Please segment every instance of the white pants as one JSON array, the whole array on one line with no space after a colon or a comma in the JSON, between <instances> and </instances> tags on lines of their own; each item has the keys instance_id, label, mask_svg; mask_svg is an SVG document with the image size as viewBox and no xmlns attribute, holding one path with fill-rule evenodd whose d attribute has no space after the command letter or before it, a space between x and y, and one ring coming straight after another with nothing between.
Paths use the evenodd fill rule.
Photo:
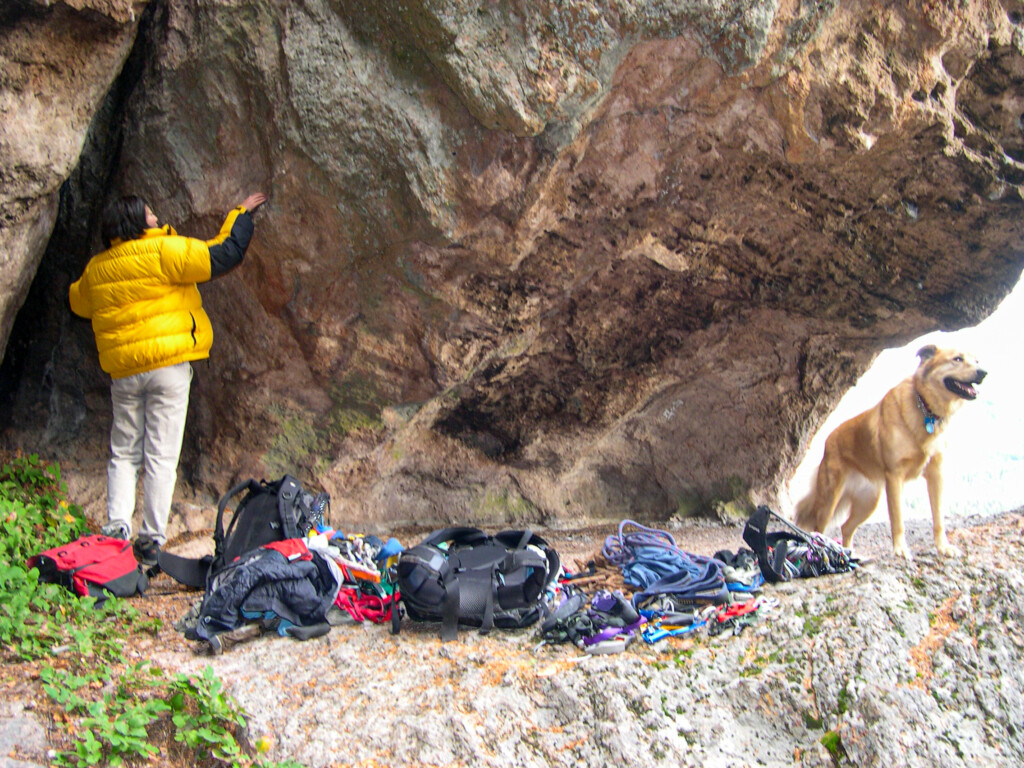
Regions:
<instances>
[{"instance_id":1,"label":"white pants","mask_svg":"<svg viewBox=\"0 0 1024 768\"><path fill-rule=\"evenodd\" d=\"M184 432L192 373L191 363L185 362L131 376L113 380L111 386L113 417L111 432L111 457L108 467L108 520L124 522L131 532L139 470L145 469L143 511L143 524L139 534L161 545L166 541L166 526L176 482L177 468Z\"/></svg>"}]
</instances>

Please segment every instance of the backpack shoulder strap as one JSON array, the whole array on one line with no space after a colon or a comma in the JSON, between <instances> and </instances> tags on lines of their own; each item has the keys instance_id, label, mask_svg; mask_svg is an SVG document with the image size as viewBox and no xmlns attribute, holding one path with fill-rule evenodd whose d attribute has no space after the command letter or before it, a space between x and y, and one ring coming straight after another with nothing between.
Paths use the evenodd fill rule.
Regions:
<instances>
[{"instance_id":1,"label":"backpack shoulder strap","mask_svg":"<svg viewBox=\"0 0 1024 768\"><path fill-rule=\"evenodd\" d=\"M526 530L505 530L495 534L494 538L510 549L515 550L523 549L529 544L533 544L543 549L548 546L546 541L538 535L528 529Z\"/></svg>"},{"instance_id":2,"label":"backpack shoulder strap","mask_svg":"<svg viewBox=\"0 0 1024 768\"><path fill-rule=\"evenodd\" d=\"M458 576L453 569L445 569L441 580L445 588L445 596L442 608L442 618L441 637L442 643L457 639L458 621L458 615L460 603L460 588Z\"/></svg>"},{"instance_id":3,"label":"backpack shoulder strap","mask_svg":"<svg viewBox=\"0 0 1024 768\"><path fill-rule=\"evenodd\" d=\"M280 481L278 491L278 508L283 529L284 539L301 538L306 532L299 530L299 515L297 509L298 498L301 491L301 486L297 479L290 475L285 474Z\"/></svg>"},{"instance_id":4,"label":"backpack shoulder strap","mask_svg":"<svg viewBox=\"0 0 1024 768\"><path fill-rule=\"evenodd\" d=\"M253 492L258 491L261 487L259 483L253 479L249 479L238 484L228 491L219 501L214 532L215 550L219 554L222 548L225 537L225 530L223 522L224 513L228 505L234 497L246 490ZM235 513L237 516L237 507Z\"/></svg>"},{"instance_id":5,"label":"backpack shoulder strap","mask_svg":"<svg viewBox=\"0 0 1024 768\"><path fill-rule=\"evenodd\" d=\"M508 548L509 553L502 568L509 569L524 566L546 568L546 573L550 579L555 578L561 566L560 559L557 553L546 540L531 530L506 530L495 534L493 538ZM526 548L530 546L536 547L544 556Z\"/></svg>"},{"instance_id":6,"label":"backpack shoulder strap","mask_svg":"<svg viewBox=\"0 0 1024 768\"><path fill-rule=\"evenodd\" d=\"M226 535L223 521L225 510L233 498L247 490L254 492L263 487L255 479L249 479L233 487L220 499L215 520L214 537L215 555L207 555L201 558L189 558L176 555L161 549L158 554L158 568L180 583L193 588L205 588L212 565L222 552ZM237 516L237 507L228 528L232 527Z\"/></svg>"},{"instance_id":7,"label":"backpack shoulder strap","mask_svg":"<svg viewBox=\"0 0 1024 768\"><path fill-rule=\"evenodd\" d=\"M201 558L186 558L161 549L158 553L158 566L161 572L165 573L180 583L196 589L204 589L206 585L211 566L213 562L213 556L207 555Z\"/></svg>"},{"instance_id":8,"label":"backpack shoulder strap","mask_svg":"<svg viewBox=\"0 0 1024 768\"><path fill-rule=\"evenodd\" d=\"M769 553L769 535L767 531L770 518L774 518L800 534L806 540L806 535L773 512L767 507L761 504L746 522L742 536L744 541L755 552L762 574L767 582L774 583L789 581L791 576L786 569L786 556L789 540L797 537L790 535L779 537L773 536L774 546Z\"/></svg>"}]
</instances>

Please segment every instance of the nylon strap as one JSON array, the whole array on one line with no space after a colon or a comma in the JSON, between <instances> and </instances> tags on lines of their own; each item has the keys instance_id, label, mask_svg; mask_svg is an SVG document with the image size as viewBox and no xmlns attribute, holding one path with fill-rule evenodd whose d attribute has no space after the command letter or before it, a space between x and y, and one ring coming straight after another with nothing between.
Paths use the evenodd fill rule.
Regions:
<instances>
[{"instance_id":1,"label":"nylon strap","mask_svg":"<svg viewBox=\"0 0 1024 768\"><path fill-rule=\"evenodd\" d=\"M228 504L235 496L248 489L252 492L259 491L261 487L259 483L252 479L250 479L240 483L227 492L221 499L218 505L218 510L215 525L214 537L216 554L220 554L225 537L225 530L223 524L223 516ZM237 507L229 525L229 528L233 527L235 516L237 516Z\"/></svg>"},{"instance_id":2,"label":"nylon strap","mask_svg":"<svg viewBox=\"0 0 1024 768\"><path fill-rule=\"evenodd\" d=\"M286 475L282 478L278 493L278 507L283 526L284 538L288 539L303 537L306 532L299 530L299 520L296 508L299 494L301 487L298 481L290 475Z\"/></svg>"},{"instance_id":3,"label":"nylon strap","mask_svg":"<svg viewBox=\"0 0 1024 768\"><path fill-rule=\"evenodd\" d=\"M494 627L494 609L495 595L497 591L497 565L491 570L491 587L487 593L484 612L480 629L480 634L485 635Z\"/></svg>"},{"instance_id":4,"label":"nylon strap","mask_svg":"<svg viewBox=\"0 0 1024 768\"><path fill-rule=\"evenodd\" d=\"M441 637L443 643L457 638L457 627L460 598L459 579L453 568L444 573L442 582L445 588L445 599L443 607Z\"/></svg>"}]
</instances>

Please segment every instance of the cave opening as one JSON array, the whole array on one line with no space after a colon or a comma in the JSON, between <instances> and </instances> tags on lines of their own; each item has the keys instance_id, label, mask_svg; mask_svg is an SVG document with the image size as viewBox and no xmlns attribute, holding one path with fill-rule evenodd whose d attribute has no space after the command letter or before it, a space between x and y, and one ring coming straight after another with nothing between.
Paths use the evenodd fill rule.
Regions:
<instances>
[{"instance_id":1,"label":"cave opening","mask_svg":"<svg viewBox=\"0 0 1024 768\"><path fill-rule=\"evenodd\" d=\"M1022 279L990 316L975 326L951 332L933 331L903 346L882 351L854 386L847 392L810 441L808 449L789 482L782 500L788 513L807 492L822 457L825 439L839 424L873 406L899 381L913 374L918 362L916 352L928 343L947 348L953 346L973 354L990 374L979 388L978 399L965 405L950 422L945 432L943 510L947 517L980 514L996 514L1024 507L1024 415L1024 401L1019 396L1019 383L1024 375L1024 360L1019 351L1019 332L1024 323L1024 283ZM930 519L931 514L924 479L908 482L903 492L904 518ZM887 523L886 501L883 496L869 522ZM832 525L842 523L843 513L838 513Z\"/></svg>"}]
</instances>

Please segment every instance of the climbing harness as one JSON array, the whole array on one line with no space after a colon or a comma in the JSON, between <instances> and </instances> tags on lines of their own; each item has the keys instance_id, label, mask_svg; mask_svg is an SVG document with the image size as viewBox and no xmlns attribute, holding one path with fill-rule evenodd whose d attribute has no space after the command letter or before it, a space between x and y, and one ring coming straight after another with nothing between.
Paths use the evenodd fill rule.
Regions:
<instances>
[{"instance_id":1,"label":"climbing harness","mask_svg":"<svg viewBox=\"0 0 1024 768\"><path fill-rule=\"evenodd\" d=\"M707 625L707 620L699 613L696 614L666 614L650 620L641 635L646 643L652 644L668 637L674 637L689 634Z\"/></svg>"},{"instance_id":2,"label":"climbing harness","mask_svg":"<svg viewBox=\"0 0 1024 768\"><path fill-rule=\"evenodd\" d=\"M565 594L563 600L541 624L542 641L538 648L546 644L572 643L591 655L614 653L624 650L640 631L645 621L621 592L599 591L588 601L586 594L570 583L564 584Z\"/></svg>"},{"instance_id":3,"label":"climbing harness","mask_svg":"<svg viewBox=\"0 0 1024 768\"><path fill-rule=\"evenodd\" d=\"M741 603L736 603L720 608L708 624L708 636L717 636L729 630L735 635L740 634L744 628L752 625L756 620L756 613L759 607L758 599L754 599Z\"/></svg>"},{"instance_id":4,"label":"climbing harness","mask_svg":"<svg viewBox=\"0 0 1024 768\"><path fill-rule=\"evenodd\" d=\"M583 637L583 646L585 651L593 654L617 652L626 648L645 621L634 608L630 601L626 600L621 593L614 593L602 590L595 595L590 604L589 612L596 631L588 637Z\"/></svg>"},{"instance_id":5,"label":"climbing harness","mask_svg":"<svg viewBox=\"0 0 1024 768\"><path fill-rule=\"evenodd\" d=\"M373 623L382 623L391 621L396 602L400 599L400 594L396 592L392 594L375 594L357 587L342 587L333 605L346 613L355 622L369 621Z\"/></svg>"}]
</instances>

